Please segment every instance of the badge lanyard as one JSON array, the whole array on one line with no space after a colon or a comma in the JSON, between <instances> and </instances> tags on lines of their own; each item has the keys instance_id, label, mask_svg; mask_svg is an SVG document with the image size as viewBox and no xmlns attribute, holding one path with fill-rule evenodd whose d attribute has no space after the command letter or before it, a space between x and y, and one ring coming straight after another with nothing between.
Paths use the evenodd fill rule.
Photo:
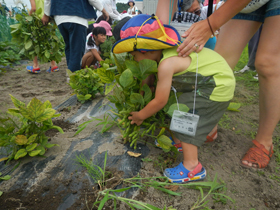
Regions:
<instances>
[{"instance_id":1,"label":"badge lanyard","mask_svg":"<svg viewBox=\"0 0 280 210\"><path fill-rule=\"evenodd\" d=\"M179 110L179 105L177 97L176 90L173 86L171 87L175 94L178 110L174 110L172 117L170 126L170 130L174 131L191 136L195 136L198 122L199 120L199 115L196 115L195 112L195 106L196 98L197 86L198 66L198 55L196 52L197 58L196 76L195 83L194 100L193 109L193 113L191 114L192 113L183 112Z\"/></svg>"}]
</instances>

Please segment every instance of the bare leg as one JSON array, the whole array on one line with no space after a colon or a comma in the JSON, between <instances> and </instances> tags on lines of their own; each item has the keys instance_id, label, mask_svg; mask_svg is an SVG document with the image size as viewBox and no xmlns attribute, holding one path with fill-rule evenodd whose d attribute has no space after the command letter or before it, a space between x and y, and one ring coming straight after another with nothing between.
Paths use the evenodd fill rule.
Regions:
<instances>
[{"instance_id":1,"label":"bare leg","mask_svg":"<svg viewBox=\"0 0 280 210\"><path fill-rule=\"evenodd\" d=\"M198 164L198 151L197 146L183 142L181 142L182 147L183 151L183 163L184 167L190 171L194 170L195 168Z\"/></svg>"},{"instance_id":2,"label":"bare leg","mask_svg":"<svg viewBox=\"0 0 280 210\"><path fill-rule=\"evenodd\" d=\"M86 66L90 67L92 64L96 62L96 59L91 51L90 51L85 54L84 55L82 59L82 69L86 67Z\"/></svg>"},{"instance_id":3,"label":"bare leg","mask_svg":"<svg viewBox=\"0 0 280 210\"><path fill-rule=\"evenodd\" d=\"M51 68L55 67L56 66L56 62L55 61L51 61L50 64L51 64Z\"/></svg>"},{"instance_id":4,"label":"bare leg","mask_svg":"<svg viewBox=\"0 0 280 210\"><path fill-rule=\"evenodd\" d=\"M33 68L39 68L38 58L36 55L33 60Z\"/></svg>"},{"instance_id":5,"label":"bare leg","mask_svg":"<svg viewBox=\"0 0 280 210\"><path fill-rule=\"evenodd\" d=\"M256 141L265 146L265 148L269 151L272 144L272 140L273 132L280 118L280 97L279 93L280 85L280 59L279 61L280 53L280 41L279 37L280 29L280 16L274 16L272 17L266 18L263 27L256 56L256 69L259 75L259 124L258 131L256 137ZM242 163L252 167L252 163L248 163L247 161L243 161Z\"/></svg>"},{"instance_id":6,"label":"bare leg","mask_svg":"<svg viewBox=\"0 0 280 210\"><path fill-rule=\"evenodd\" d=\"M222 27L221 28L219 36L219 40L218 38L215 48L215 51L222 55L228 63L232 69L234 68L238 61L243 50L250 39L255 33L257 31L261 24L260 22L249 21L243 20L236 20L234 19L229 21Z\"/></svg>"}]
</instances>

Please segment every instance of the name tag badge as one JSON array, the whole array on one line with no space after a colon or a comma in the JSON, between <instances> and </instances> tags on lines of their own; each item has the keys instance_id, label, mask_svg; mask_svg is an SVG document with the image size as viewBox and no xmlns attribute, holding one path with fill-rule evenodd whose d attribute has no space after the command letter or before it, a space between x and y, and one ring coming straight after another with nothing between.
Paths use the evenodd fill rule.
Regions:
<instances>
[{"instance_id":1,"label":"name tag badge","mask_svg":"<svg viewBox=\"0 0 280 210\"><path fill-rule=\"evenodd\" d=\"M170 130L180 133L185 134L191 136L195 136L196 134L197 125L199 120L199 115L192 114L190 113L182 112L178 110L174 110L171 121Z\"/></svg>"}]
</instances>

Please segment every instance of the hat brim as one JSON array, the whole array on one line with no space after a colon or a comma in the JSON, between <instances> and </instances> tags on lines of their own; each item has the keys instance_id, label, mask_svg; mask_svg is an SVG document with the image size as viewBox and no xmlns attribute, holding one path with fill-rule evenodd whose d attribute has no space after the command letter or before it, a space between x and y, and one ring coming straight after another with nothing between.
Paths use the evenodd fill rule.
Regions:
<instances>
[{"instance_id":1,"label":"hat brim","mask_svg":"<svg viewBox=\"0 0 280 210\"><path fill-rule=\"evenodd\" d=\"M142 36L138 36L137 39L137 49L135 50L142 51L149 51L165 49L177 46L174 42L174 44L172 44L156 39ZM112 52L116 54L135 51L134 46L135 40L135 36L131 36L133 37L128 37L124 39L122 39L115 43L113 47L112 48Z\"/></svg>"},{"instance_id":2,"label":"hat brim","mask_svg":"<svg viewBox=\"0 0 280 210\"><path fill-rule=\"evenodd\" d=\"M136 41L135 36L131 36L120 40L115 43L112 48L112 52L117 54L120 53L135 51L136 50L141 51L147 51L160 50L170 48L176 46L177 46L181 43L181 39L179 34L176 29L175 30L172 26L166 25L163 26L168 29L166 32L168 36L172 38L174 40L179 42L175 43L174 42L169 40L167 41L163 41L159 39L149 37L145 36L137 36L137 40L136 49L135 49L135 45Z\"/></svg>"}]
</instances>

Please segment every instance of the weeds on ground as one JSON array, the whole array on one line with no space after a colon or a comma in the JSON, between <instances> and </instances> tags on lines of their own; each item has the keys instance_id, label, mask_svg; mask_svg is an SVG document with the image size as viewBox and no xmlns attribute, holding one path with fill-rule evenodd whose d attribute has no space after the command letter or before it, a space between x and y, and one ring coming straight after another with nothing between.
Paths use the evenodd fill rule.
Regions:
<instances>
[{"instance_id":1,"label":"weeds on ground","mask_svg":"<svg viewBox=\"0 0 280 210\"><path fill-rule=\"evenodd\" d=\"M202 207L206 208L207 203L209 202L208 198L212 195L214 200L217 202L227 203L227 199L234 203L234 200L227 196L223 193L225 189L225 184L217 181L217 173L215 176L213 181L201 182L194 182L183 184L169 183L166 177L152 177L142 178L138 175L134 177L130 178L121 179L119 183L125 187L118 189L106 189L102 190L101 183L104 183L103 187L108 180L107 180L105 175L106 173L105 169L107 161L107 151L104 158L104 165L103 169L99 166L94 165L89 161L82 155L78 156L76 161L86 168L90 176L101 186L97 198L90 209L95 209L102 210L107 201L113 200L114 209L117 209L117 202L122 202L129 206L132 209L162 210L177 210L171 206L164 205L162 209L153 205L140 201L133 199L123 197L127 191L133 188L137 188L143 192L147 192L149 188L153 188L169 195L176 196L181 196L182 192L176 192L179 186L199 190L200 194L196 201L191 208L192 210L201 208ZM204 191L208 191L205 196Z\"/></svg>"},{"instance_id":2,"label":"weeds on ground","mask_svg":"<svg viewBox=\"0 0 280 210\"><path fill-rule=\"evenodd\" d=\"M82 166L86 168L90 177L94 180L94 182L99 184L99 185L102 190L102 185L103 187L106 181L106 175L108 175L105 170L107 159L107 153L106 151L104 161L104 165L103 169L99 166L94 164L89 160L87 160L83 154L79 155L76 155L76 160L74 160Z\"/></svg>"}]
</instances>

